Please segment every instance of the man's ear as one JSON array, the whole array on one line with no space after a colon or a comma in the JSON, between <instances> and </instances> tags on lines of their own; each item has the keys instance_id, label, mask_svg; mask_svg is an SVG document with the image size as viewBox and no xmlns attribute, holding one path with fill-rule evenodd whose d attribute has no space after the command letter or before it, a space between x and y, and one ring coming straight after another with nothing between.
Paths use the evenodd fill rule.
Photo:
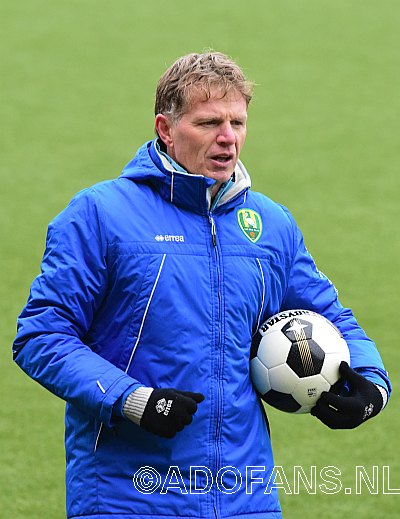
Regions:
<instances>
[{"instance_id":1,"label":"man's ear","mask_svg":"<svg viewBox=\"0 0 400 519\"><path fill-rule=\"evenodd\" d=\"M171 132L172 125L169 118L163 114L157 114L155 120L155 128L159 136L166 146L169 148L173 146L173 142Z\"/></svg>"}]
</instances>

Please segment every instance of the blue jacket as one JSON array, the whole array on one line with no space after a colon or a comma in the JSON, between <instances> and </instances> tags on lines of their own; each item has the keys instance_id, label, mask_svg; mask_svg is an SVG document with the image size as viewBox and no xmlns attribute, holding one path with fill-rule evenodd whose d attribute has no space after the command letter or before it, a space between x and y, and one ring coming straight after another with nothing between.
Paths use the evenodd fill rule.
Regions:
<instances>
[{"instance_id":1,"label":"blue jacket","mask_svg":"<svg viewBox=\"0 0 400 519\"><path fill-rule=\"evenodd\" d=\"M289 212L263 195L250 191L250 180L243 166L239 162L233 187L210 209L209 195L212 179L173 171L150 142L145 144L117 179L100 183L79 193L50 226L40 275L34 280L27 305L20 315L14 349L15 360L32 378L66 401L66 476L68 517L142 519L235 517L239 519L279 518L280 510L276 489L269 483L274 463L265 413L249 379L249 351L252 338L262 321L279 311L292 308L306 308L323 314L338 326L350 346L352 367L362 368L370 379L389 389L389 383L376 347L360 328L350 310L342 307L333 284L317 269ZM118 415L117 409L123 395L139 386L170 387L202 393L206 396L191 424L173 439L158 438ZM247 225L243 218L257 219L255 228Z\"/></svg>"}]
</instances>

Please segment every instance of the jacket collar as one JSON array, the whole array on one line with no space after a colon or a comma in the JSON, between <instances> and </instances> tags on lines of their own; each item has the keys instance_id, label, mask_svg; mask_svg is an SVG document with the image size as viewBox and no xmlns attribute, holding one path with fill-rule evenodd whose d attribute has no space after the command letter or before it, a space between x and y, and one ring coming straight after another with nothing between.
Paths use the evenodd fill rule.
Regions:
<instances>
[{"instance_id":1,"label":"jacket collar","mask_svg":"<svg viewBox=\"0 0 400 519\"><path fill-rule=\"evenodd\" d=\"M140 148L134 158L123 169L121 176L139 182L150 183L160 194L166 200L176 205L196 213L208 214L211 208L215 212L243 202L251 185L250 177L242 163L239 160L234 173L235 180L229 189L218 198L217 204L211 205L211 188L216 182L212 179L199 175L195 175L182 171L178 171L163 154L157 150L156 141L149 141Z\"/></svg>"}]
</instances>

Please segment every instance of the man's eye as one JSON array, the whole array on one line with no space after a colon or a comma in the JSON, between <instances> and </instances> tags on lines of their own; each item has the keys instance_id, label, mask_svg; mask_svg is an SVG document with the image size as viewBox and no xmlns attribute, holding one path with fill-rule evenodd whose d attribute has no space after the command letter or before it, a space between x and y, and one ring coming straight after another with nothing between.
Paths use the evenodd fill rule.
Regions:
<instances>
[{"instance_id":1,"label":"man's eye","mask_svg":"<svg viewBox=\"0 0 400 519\"><path fill-rule=\"evenodd\" d=\"M232 126L235 126L240 127L244 125L243 121L236 120L231 122Z\"/></svg>"}]
</instances>

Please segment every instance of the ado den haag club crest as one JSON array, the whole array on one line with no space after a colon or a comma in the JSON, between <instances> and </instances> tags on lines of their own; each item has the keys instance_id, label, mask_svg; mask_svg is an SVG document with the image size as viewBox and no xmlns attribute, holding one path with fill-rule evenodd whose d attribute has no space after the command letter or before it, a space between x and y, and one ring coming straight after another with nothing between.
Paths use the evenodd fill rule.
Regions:
<instances>
[{"instance_id":1,"label":"ado den haag club crest","mask_svg":"<svg viewBox=\"0 0 400 519\"><path fill-rule=\"evenodd\" d=\"M247 208L243 208L238 210L237 215L238 222L241 229L246 236L251 242L255 243L260 237L262 233L262 221L260 215L256 211Z\"/></svg>"}]
</instances>

